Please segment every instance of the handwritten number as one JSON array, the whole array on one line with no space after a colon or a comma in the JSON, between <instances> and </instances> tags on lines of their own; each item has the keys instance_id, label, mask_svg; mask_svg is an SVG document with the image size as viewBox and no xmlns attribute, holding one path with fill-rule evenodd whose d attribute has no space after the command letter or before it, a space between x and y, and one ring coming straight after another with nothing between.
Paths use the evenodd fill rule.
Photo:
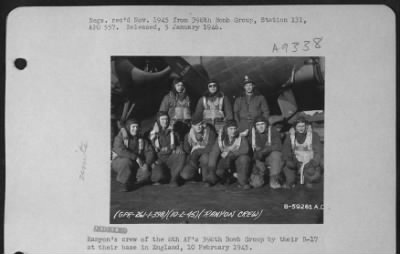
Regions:
<instances>
[{"instance_id":1,"label":"handwritten number","mask_svg":"<svg viewBox=\"0 0 400 254\"><path fill-rule=\"evenodd\" d=\"M310 44L310 41L304 41L304 46L303 50L306 51L308 51L310 49L308 45Z\"/></svg>"},{"instance_id":2,"label":"handwritten number","mask_svg":"<svg viewBox=\"0 0 400 254\"><path fill-rule=\"evenodd\" d=\"M282 53L280 52L288 53L288 51L294 53L302 51L307 52L305 51L309 51L313 49L318 49L322 48L321 42L323 38L324 37L315 37L311 39L313 40L305 40L301 42L296 41L292 42L285 42L281 44L279 43L274 43L272 49L272 53Z\"/></svg>"},{"instance_id":3,"label":"handwritten number","mask_svg":"<svg viewBox=\"0 0 400 254\"><path fill-rule=\"evenodd\" d=\"M285 43L282 45L282 49L285 50L286 54L287 53L288 45L289 44Z\"/></svg>"},{"instance_id":4,"label":"handwritten number","mask_svg":"<svg viewBox=\"0 0 400 254\"><path fill-rule=\"evenodd\" d=\"M322 41L322 37L320 38L314 38L313 40L315 44L315 48L321 48L320 42Z\"/></svg>"},{"instance_id":5,"label":"handwritten number","mask_svg":"<svg viewBox=\"0 0 400 254\"><path fill-rule=\"evenodd\" d=\"M298 42L294 42L292 43L293 45L294 50L291 51L293 52L297 52L298 50L297 46L300 44Z\"/></svg>"}]
</instances>

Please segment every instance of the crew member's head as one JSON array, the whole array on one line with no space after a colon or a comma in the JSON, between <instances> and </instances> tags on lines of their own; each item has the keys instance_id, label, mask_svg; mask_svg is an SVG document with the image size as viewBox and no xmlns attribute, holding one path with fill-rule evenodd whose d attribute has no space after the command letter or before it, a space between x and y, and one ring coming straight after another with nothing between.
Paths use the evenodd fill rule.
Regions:
<instances>
[{"instance_id":1,"label":"crew member's head","mask_svg":"<svg viewBox=\"0 0 400 254\"><path fill-rule=\"evenodd\" d=\"M306 133L307 127L306 129L307 125L307 121L304 116L303 118L302 116L300 117L296 120L294 124L295 130L298 133L302 134Z\"/></svg>"},{"instance_id":2,"label":"crew member's head","mask_svg":"<svg viewBox=\"0 0 400 254\"><path fill-rule=\"evenodd\" d=\"M173 81L173 85L176 92L180 94L181 93L185 92L185 85L184 81L180 78L175 78Z\"/></svg>"},{"instance_id":3,"label":"crew member's head","mask_svg":"<svg viewBox=\"0 0 400 254\"><path fill-rule=\"evenodd\" d=\"M265 131L268 126L268 121L264 116L260 115L261 116L257 116L254 120L254 125L256 129L259 133L264 133Z\"/></svg>"},{"instance_id":4,"label":"crew member's head","mask_svg":"<svg viewBox=\"0 0 400 254\"><path fill-rule=\"evenodd\" d=\"M128 119L125 124L126 129L129 133L131 136L135 136L139 135L140 126L140 122L136 119L132 118L130 119Z\"/></svg>"},{"instance_id":5,"label":"crew member's head","mask_svg":"<svg viewBox=\"0 0 400 254\"><path fill-rule=\"evenodd\" d=\"M202 133L204 129L204 123L201 115L199 114L197 114L193 116L192 121L192 126L193 130L197 133Z\"/></svg>"},{"instance_id":6,"label":"crew member's head","mask_svg":"<svg viewBox=\"0 0 400 254\"><path fill-rule=\"evenodd\" d=\"M211 96L212 95L216 94L219 90L219 85L217 81L215 80L210 80L208 83L208 92Z\"/></svg>"},{"instance_id":7,"label":"crew member's head","mask_svg":"<svg viewBox=\"0 0 400 254\"><path fill-rule=\"evenodd\" d=\"M225 129L226 127L226 133L228 138L231 139L237 136L237 124L235 120L228 120L226 123Z\"/></svg>"},{"instance_id":8,"label":"crew member's head","mask_svg":"<svg viewBox=\"0 0 400 254\"><path fill-rule=\"evenodd\" d=\"M164 129L168 128L169 124L169 118L168 113L164 111L159 111L161 112L158 112L157 116L157 120L161 128Z\"/></svg>"},{"instance_id":9,"label":"crew member's head","mask_svg":"<svg viewBox=\"0 0 400 254\"><path fill-rule=\"evenodd\" d=\"M248 94L253 94L255 86L255 83L246 75L244 78L243 82L242 84L247 95Z\"/></svg>"}]
</instances>

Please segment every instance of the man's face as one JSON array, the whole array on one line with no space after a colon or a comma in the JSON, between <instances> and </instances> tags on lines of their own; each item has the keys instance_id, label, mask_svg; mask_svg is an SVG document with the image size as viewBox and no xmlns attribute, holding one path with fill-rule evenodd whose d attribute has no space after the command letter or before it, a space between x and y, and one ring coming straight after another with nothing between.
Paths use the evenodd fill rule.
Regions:
<instances>
[{"instance_id":1,"label":"man's face","mask_svg":"<svg viewBox=\"0 0 400 254\"><path fill-rule=\"evenodd\" d=\"M132 136L136 136L138 134L139 130L139 125L135 123L133 124L131 124L129 128L129 131Z\"/></svg>"},{"instance_id":2,"label":"man's face","mask_svg":"<svg viewBox=\"0 0 400 254\"><path fill-rule=\"evenodd\" d=\"M295 131L302 134L305 133L306 128L306 124L301 122L297 124L295 128L297 130Z\"/></svg>"},{"instance_id":3,"label":"man's face","mask_svg":"<svg viewBox=\"0 0 400 254\"><path fill-rule=\"evenodd\" d=\"M192 125L192 127L196 133L202 133L204 129L204 127L203 123L197 123L199 124Z\"/></svg>"},{"instance_id":4,"label":"man's face","mask_svg":"<svg viewBox=\"0 0 400 254\"><path fill-rule=\"evenodd\" d=\"M211 94L215 94L217 91L217 84L215 83L211 83L209 84L208 85L208 90L210 93Z\"/></svg>"},{"instance_id":5,"label":"man's face","mask_svg":"<svg viewBox=\"0 0 400 254\"><path fill-rule=\"evenodd\" d=\"M166 128L167 128L169 124L169 120L168 116L164 115L160 117L159 120L161 127L165 129Z\"/></svg>"},{"instance_id":6,"label":"man's face","mask_svg":"<svg viewBox=\"0 0 400 254\"><path fill-rule=\"evenodd\" d=\"M266 129L266 123L264 122L257 122L256 124L256 128L259 133L264 133Z\"/></svg>"},{"instance_id":7,"label":"man's face","mask_svg":"<svg viewBox=\"0 0 400 254\"><path fill-rule=\"evenodd\" d=\"M184 90L184 84L181 82L179 82L175 84L175 89L177 93L182 93Z\"/></svg>"},{"instance_id":8,"label":"man's face","mask_svg":"<svg viewBox=\"0 0 400 254\"><path fill-rule=\"evenodd\" d=\"M246 84L245 84L244 88L247 94L249 94L253 93L254 88L254 84L252 83L248 83Z\"/></svg>"},{"instance_id":9,"label":"man's face","mask_svg":"<svg viewBox=\"0 0 400 254\"><path fill-rule=\"evenodd\" d=\"M229 138L232 138L236 135L237 127L233 126L231 126L227 128L227 134Z\"/></svg>"}]
</instances>

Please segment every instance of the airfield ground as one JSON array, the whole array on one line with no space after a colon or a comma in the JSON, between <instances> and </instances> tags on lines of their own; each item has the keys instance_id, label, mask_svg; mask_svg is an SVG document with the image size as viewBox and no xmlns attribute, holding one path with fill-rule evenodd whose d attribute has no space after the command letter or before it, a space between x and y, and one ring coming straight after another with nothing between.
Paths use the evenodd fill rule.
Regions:
<instances>
[{"instance_id":1,"label":"airfield ground","mask_svg":"<svg viewBox=\"0 0 400 254\"><path fill-rule=\"evenodd\" d=\"M237 187L236 182L228 186L219 184L212 187L206 187L200 182L190 182L178 187L171 187L167 184L158 186L146 185L129 192L120 192L121 185L114 180L116 176L112 175L111 187L110 224L159 223L179 223L232 224L323 224L323 180L310 189L298 184L294 189L272 189L267 185L258 189L243 190ZM165 219L122 217L114 216L119 211L131 211L135 212L140 211L152 212L169 210L184 212L195 211L228 211L237 213L232 217L207 218L203 216L199 218L178 217ZM244 211L261 211L257 219L241 217L237 214Z\"/></svg>"}]
</instances>

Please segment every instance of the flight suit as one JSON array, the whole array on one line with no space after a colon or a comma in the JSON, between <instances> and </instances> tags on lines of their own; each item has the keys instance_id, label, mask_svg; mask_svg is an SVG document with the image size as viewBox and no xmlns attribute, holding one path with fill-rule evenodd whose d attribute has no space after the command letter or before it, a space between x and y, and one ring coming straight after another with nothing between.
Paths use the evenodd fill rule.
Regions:
<instances>
[{"instance_id":1,"label":"flight suit","mask_svg":"<svg viewBox=\"0 0 400 254\"><path fill-rule=\"evenodd\" d=\"M217 136L214 130L208 126L204 130L202 135L194 132L193 127L185 137L184 146L184 150L188 155L186 164L181 172L181 176L184 180L188 180L192 179L196 176L198 168L201 167L202 181L207 182L211 184L215 184L217 180L215 171L215 167L209 166L209 156L212 149L216 141Z\"/></svg>"},{"instance_id":2,"label":"flight suit","mask_svg":"<svg viewBox=\"0 0 400 254\"><path fill-rule=\"evenodd\" d=\"M196 107L195 114L201 114L205 122L212 125L215 129L217 133L222 129L226 120L232 120L233 116L231 104L228 98L218 91L217 94L212 96L210 95L206 95L200 98L198 102Z\"/></svg>"},{"instance_id":3,"label":"flight suit","mask_svg":"<svg viewBox=\"0 0 400 254\"><path fill-rule=\"evenodd\" d=\"M129 184L135 182L144 182L148 180L150 176L150 170L149 166L155 161L155 153L152 147L147 140L140 137L135 137L129 136L128 140L124 139L121 131L114 139L113 150L114 157L111 164L111 167L117 174L116 180L121 183L125 184Z\"/></svg>"},{"instance_id":4,"label":"flight suit","mask_svg":"<svg viewBox=\"0 0 400 254\"><path fill-rule=\"evenodd\" d=\"M190 128L191 113L190 106L191 102L189 96L185 93L179 94L171 90L163 99L161 103L159 111L163 111L167 112L170 119L170 124L178 135L179 141L183 142L184 137L188 132Z\"/></svg>"},{"instance_id":5,"label":"flight suit","mask_svg":"<svg viewBox=\"0 0 400 254\"><path fill-rule=\"evenodd\" d=\"M269 168L269 174L270 186L274 188L278 188L277 180L282 170L282 164L283 164L281 151L282 147L280 136L279 132L272 126L268 126L264 132L265 133L259 133L254 126L250 133L249 140L250 138L250 143L253 149L255 164L253 167L251 176L250 177L250 183L254 188L263 186L264 182L264 176L268 166Z\"/></svg>"},{"instance_id":6,"label":"flight suit","mask_svg":"<svg viewBox=\"0 0 400 254\"><path fill-rule=\"evenodd\" d=\"M233 169L235 169L237 173L237 178L240 185L243 186L248 185L249 171L250 164L249 149L247 138L239 136L230 141L229 141L227 137L224 139L219 138L219 140L215 144L212 151L210 160L211 166L217 161L216 157L218 158L220 157L216 167L217 168L216 173L219 178L224 182L229 179L230 175ZM229 154L224 158L220 155L224 152L226 152ZM228 171L231 170L231 172Z\"/></svg>"},{"instance_id":7,"label":"flight suit","mask_svg":"<svg viewBox=\"0 0 400 254\"><path fill-rule=\"evenodd\" d=\"M157 159L152 170L151 180L156 183L167 182L169 179L171 183L176 183L184 165L186 156L181 147L178 141L177 136L171 129L161 130L155 134L151 141L157 153Z\"/></svg>"},{"instance_id":8,"label":"flight suit","mask_svg":"<svg viewBox=\"0 0 400 254\"><path fill-rule=\"evenodd\" d=\"M264 96L256 92L249 96L245 94L235 99L233 111L234 111L234 117L238 125L239 132L242 132L252 127L255 117L261 115L268 119L270 111L268 105Z\"/></svg>"},{"instance_id":9,"label":"flight suit","mask_svg":"<svg viewBox=\"0 0 400 254\"><path fill-rule=\"evenodd\" d=\"M191 117L190 106L190 100L189 96L185 93L184 93L180 95L173 91L171 91L164 97L161 103L159 111L163 111L168 112L169 118L173 121L190 121Z\"/></svg>"},{"instance_id":10,"label":"flight suit","mask_svg":"<svg viewBox=\"0 0 400 254\"><path fill-rule=\"evenodd\" d=\"M283 157L285 165L283 171L286 178L286 185L290 187L296 183L296 176L299 170L303 170L304 178L304 183L311 183L316 182L320 179L323 165L322 150L322 145L318 134L312 131L311 126L308 126L307 132L303 134L295 132L293 128L289 131L289 134L286 138L283 145Z\"/></svg>"}]
</instances>

